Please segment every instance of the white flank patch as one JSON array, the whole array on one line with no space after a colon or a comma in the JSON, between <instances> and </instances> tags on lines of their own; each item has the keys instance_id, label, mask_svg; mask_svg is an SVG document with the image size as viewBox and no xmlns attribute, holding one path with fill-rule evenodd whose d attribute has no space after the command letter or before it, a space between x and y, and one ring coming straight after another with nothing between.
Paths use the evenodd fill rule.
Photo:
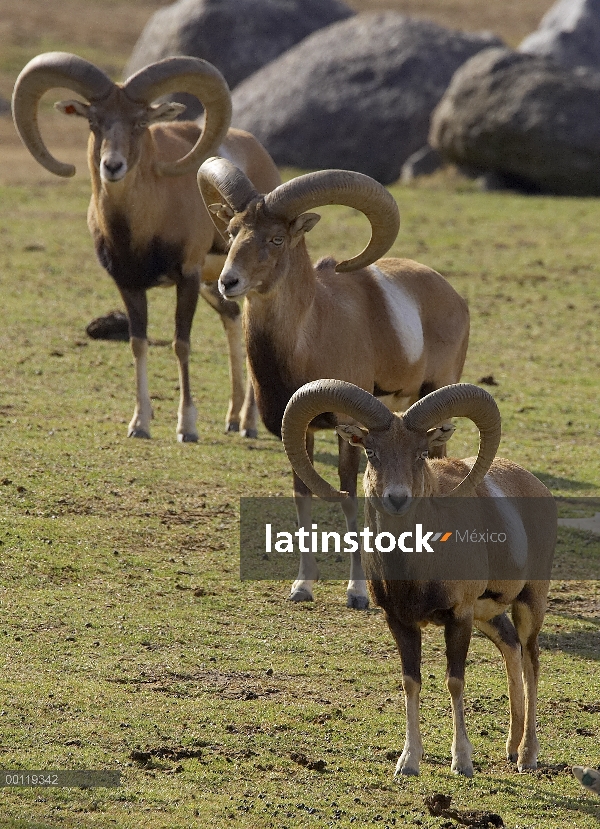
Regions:
<instances>
[{"instance_id":1,"label":"white flank patch","mask_svg":"<svg viewBox=\"0 0 600 829\"><path fill-rule=\"evenodd\" d=\"M515 507L510 501L501 499L506 499L506 495L499 485L486 475L484 480L490 496L495 499L495 505L500 513L507 537L512 558L519 567L523 567L527 561L528 547L528 538L521 517Z\"/></svg>"},{"instance_id":2,"label":"white flank patch","mask_svg":"<svg viewBox=\"0 0 600 829\"><path fill-rule=\"evenodd\" d=\"M422 356L424 347L424 339L419 307L412 296L400 286L386 277L380 269L373 265L369 267L380 286L390 313L391 321L408 360L412 364L416 363Z\"/></svg>"}]
</instances>

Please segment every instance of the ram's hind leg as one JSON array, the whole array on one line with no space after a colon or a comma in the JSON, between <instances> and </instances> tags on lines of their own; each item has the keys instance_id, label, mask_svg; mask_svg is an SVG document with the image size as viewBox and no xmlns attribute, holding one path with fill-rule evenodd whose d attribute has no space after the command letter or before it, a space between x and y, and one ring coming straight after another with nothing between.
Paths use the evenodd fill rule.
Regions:
<instances>
[{"instance_id":1,"label":"ram's hind leg","mask_svg":"<svg viewBox=\"0 0 600 829\"><path fill-rule=\"evenodd\" d=\"M483 633L497 646L501 653L505 664L509 696L510 722L508 738L506 744L506 752L508 760L512 762L517 762L518 754L518 748L522 738L524 729L524 697L522 671L521 647L516 630L507 615L503 613L487 621L476 620L474 624L477 629Z\"/></svg>"},{"instance_id":2,"label":"ram's hind leg","mask_svg":"<svg viewBox=\"0 0 600 829\"><path fill-rule=\"evenodd\" d=\"M183 276L177 283L177 299L175 325L175 332L173 347L178 363L180 394L177 428L176 432L179 442L197 442L198 436L196 424L197 412L191 393L189 371L190 339L192 324L196 308L200 284L198 272L193 272Z\"/></svg>"},{"instance_id":3,"label":"ram's hind leg","mask_svg":"<svg viewBox=\"0 0 600 829\"><path fill-rule=\"evenodd\" d=\"M244 372L246 357L243 336L241 311L238 302L224 298L219 294L217 282L203 282L200 290L203 298L220 316L228 342L229 368L231 395L226 420L226 432L241 432L243 436L252 438L257 436L257 408L253 389L249 374Z\"/></svg>"},{"instance_id":4,"label":"ram's hind leg","mask_svg":"<svg viewBox=\"0 0 600 829\"><path fill-rule=\"evenodd\" d=\"M357 480L360 458L360 450L338 436L338 468L341 490L349 493L350 497L342 500L341 505L346 519L347 531L356 533L356 538L358 538L357 516L358 506L356 494L357 490ZM365 576L361 561L360 546L356 551L351 553L350 576L347 588L347 606L356 609L363 610L368 608L369 600Z\"/></svg>"},{"instance_id":5,"label":"ram's hind leg","mask_svg":"<svg viewBox=\"0 0 600 829\"><path fill-rule=\"evenodd\" d=\"M523 737L518 750L518 770L536 769L539 746L536 732L537 692L539 673L539 650L538 637L545 613L549 581L535 581L527 583L513 604L512 615L514 623L522 648L523 673L525 696L525 721Z\"/></svg>"},{"instance_id":6,"label":"ram's hind leg","mask_svg":"<svg viewBox=\"0 0 600 829\"><path fill-rule=\"evenodd\" d=\"M464 687L465 665L472 632L473 618L468 616L461 618L453 618L446 623L445 628L446 653L447 661L446 683L451 697L453 722L452 764L451 768L453 772L469 777L473 776L472 747L467 735L464 714Z\"/></svg>"},{"instance_id":7,"label":"ram's hind leg","mask_svg":"<svg viewBox=\"0 0 600 829\"><path fill-rule=\"evenodd\" d=\"M125 305L129 321L130 337L130 344L134 360L136 388L136 403L133 415L128 427L128 437L145 438L150 439L150 422L153 416L148 383L147 365L148 351L147 328L147 299L145 291L130 291L119 289Z\"/></svg>"}]
</instances>

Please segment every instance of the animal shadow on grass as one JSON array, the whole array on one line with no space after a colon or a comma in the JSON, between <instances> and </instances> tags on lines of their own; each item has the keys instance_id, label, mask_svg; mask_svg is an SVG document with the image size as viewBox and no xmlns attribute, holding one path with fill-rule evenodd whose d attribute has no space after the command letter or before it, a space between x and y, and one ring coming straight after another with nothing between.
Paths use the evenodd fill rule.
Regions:
<instances>
[{"instance_id":1,"label":"animal shadow on grass","mask_svg":"<svg viewBox=\"0 0 600 829\"><path fill-rule=\"evenodd\" d=\"M576 490L589 489L591 485L587 482L584 482L573 479L560 477L538 470L531 470L533 474L549 488L551 489Z\"/></svg>"},{"instance_id":2,"label":"animal shadow on grass","mask_svg":"<svg viewBox=\"0 0 600 829\"><path fill-rule=\"evenodd\" d=\"M586 617L586 622L594 626L596 630L556 632L545 632L543 628L539 636L539 643L542 650L554 651L558 650L590 660L600 661L600 619L591 619ZM576 619L583 618L560 613L563 618Z\"/></svg>"},{"instance_id":3,"label":"animal shadow on grass","mask_svg":"<svg viewBox=\"0 0 600 829\"><path fill-rule=\"evenodd\" d=\"M537 770L525 772L514 779L502 779L497 787L520 804L531 800L532 776L538 780L535 789L535 798L539 803L539 817L546 813L555 814L558 809L568 812L588 815L600 819L600 803L588 797L584 794L575 796L562 795L557 792L554 783L554 779L564 775L566 779L571 777L571 766L566 763L560 765L565 767L558 771L553 767L540 763ZM573 813L567 826L576 826L577 822ZM552 788L541 785L544 780L551 780Z\"/></svg>"}]
</instances>

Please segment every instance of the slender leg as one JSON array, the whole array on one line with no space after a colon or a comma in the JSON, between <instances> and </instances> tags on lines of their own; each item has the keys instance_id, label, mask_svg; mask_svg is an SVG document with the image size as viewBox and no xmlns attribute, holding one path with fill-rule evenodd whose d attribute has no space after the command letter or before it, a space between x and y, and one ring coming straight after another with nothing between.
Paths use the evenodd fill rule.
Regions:
<instances>
[{"instance_id":1,"label":"slender leg","mask_svg":"<svg viewBox=\"0 0 600 829\"><path fill-rule=\"evenodd\" d=\"M132 291L120 290L127 311L130 331L130 344L134 360L136 388L136 403L133 416L128 427L128 436L150 439L150 422L153 416L149 392L147 369L148 346L147 335L147 297L145 291Z\"/></svg>"},{"instance_id":2,"label":"slender leg","mask_svg":"<svg viewBox=\"0 0 600 829\"><path fill-rule=\"evenodd\" d=\"M357 519L358 504L356 495L357 489L357 480L360 457L360 450L352 446L338 436L338 445L339 457L338 468L341 490L349 492L351 497L342 501L341 505L345 516L348 531L358 532ZM350 577L347 588L347 606L357 609L366 609L369 605L369 600L364 572L361 560L360 549L351 554L350 571Z\"/></svg>"},{"instance_id":3,"label":"slender leg","mask_svg":"<svg viewBox=\"0 0 600 829\"><path fill-rule=\"evenodd\" d=\"M249 368L246 365L246 391L243 405L240 414L240 432L243 437L254 438L258 436L258 408L253 385L251 380Z\"/></svg>"},{"instance_id":4,"label":"slender leg","mask_svg":"<svg viewBox=\"0 0 600 829\"><path fill-rule=\"evenodd\" d=\"M447 622L445 626L446 656L447 662L446 683L451 697L453 722L452 763L451 768L453 772L469 777L473 777L472 752L472 747L467 735L464 716L464 683L465 665L472 632L473 615L458 619L454 618Z\"/></svg>"},{"instance_id":5,"label":"slender leg","mask_svg":"<svg viewBox=\"0 0 600 829\"><path fill-rule=\"evenodd\" d=\"M547 582L534 583L530 582L525 587L521 594L513 604L512 615L522 648L523 673L525 696L525 721L523 737L518 750L518 771L537 768L537 758L539 750L539 744L536 732L537 702L537 693L539 674L539 651L538 636L543 620L546 604Z\"/></svg>"},{"instance_id":6,"label":"slender leg","mask_svg":"<svg viewBox=\"0 0 600 829\"><path fill-rule=\"evenodd\" d=\"M406 731L404 747L395 769L395 775L419 775L419 765L423 755L423 749L419 721L419 698L421 686L421 675L420 671L421 657L421 631L419 627L406 626L386 613L386 620L394 638L400 654L402 668L406 715Z\"/></svg>"},{"instance_id":7,"label":"slender leg","mask_svg":"<svg viewBox=\"0 0 600 829\"><path fill-rule=\"evenodd\" d=\"M177 428L176 432L179 442L197 442L198 436L196 427L197 411L191 395L189 371L190 338L193 319L196 308L200 284L198 272L194 272L186 275L176 283L177 297L175 323L175 332L173 347L178 363L180 394Z\"/></svg>"},{"instance_id":8,"label":"slender leg","mask_svg":"<svg viewBox=\"0 0 600 829\"><path fill-rule=\"evenodd\" d=\"M226 420L226 432L242 431L243 436L252 438L257 436L257 411L253 389L249 376L244 377L245 351L243 343L243 335L241 311L237 302L223 298L218 291L218 282L207 283L203 282L200 289L201 295L219 314L227 337L228 347L231 394Z\"/></svg>"},{"instance_id":9,"label":"slender leg","mask_svg":"<svg viewBox=\"0 0 600 829\"><path fill-rule=\"evenodd\" d=\"M504 660L507 678L509 698L510 716L509 732L506 747L506 753L509 761L516 762L519 745L523 736L525 711L524 710L524 694L523 687L521 646L515 628L506 614L502 614L488 621L474 620L475 627L483 633L498 647Z\"/></svg>"},{"instance_id":10,"label":"slender leg","mask_svg":"<svg viewBox=\"0 0 600 829\"><path fill-rule=\"evenodd\" d=\"M318 576L318 568L308 535L304 544L305 548L301 553L298 577L292 585L289 600L296 602L313 600L313 585ZM294 499L297 513L298 527L311 532L311 503L312 493L294 472L293 477ZM306 437L306 446L308 454L312 462L314 452L314 436L310 431Z\"/></svg>"}]
</instances>

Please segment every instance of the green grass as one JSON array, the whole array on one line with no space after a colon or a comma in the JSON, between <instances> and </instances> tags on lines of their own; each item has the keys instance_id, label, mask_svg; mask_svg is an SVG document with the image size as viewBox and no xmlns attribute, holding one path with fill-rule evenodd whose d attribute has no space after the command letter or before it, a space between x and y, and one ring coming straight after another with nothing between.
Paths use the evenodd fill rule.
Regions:
<instances>
[{"instance_id":1,"label":"green grass","mask_svg":"<svg viewBox=\"0 0 600 829\"><path fill-rule=\"evenodd\" d=\"M436 790L452 794L456 808L497 811L509 827L552 829L597 827L600 802L585 794L569 772L570 764L600 765L599 582L555 582L544 630L540 695L540 770L520 776L502 760L508 715L504 674L493 645L475 635L470 653L467 686L468 730L475 748L476 775L471 782L450 775L451 722L440 630L425 631L422 725L426 754L420 778L396 780L391 776L404 739L399 660L379 609L356 613L345 609L343 583L318 584L314 605L288 605L286 583L238 581L238 500L241 495L288 495L291 475L280 443L264 432L252 442L222 433L228 387L223 335L216 315L203 303L196 317L193 345L193 385L200 413L198 446L176 444L177 378L171 348L174 292L157 290L151 294L150 382L155 412L152 442L125 439L133 404L133 361L127 344L89 341L85 324L121 304L113 284L95 262L85 223L88 183L79 179L0 189L0 284L3 310L0 331L0 638L4 643L0 690L0 746L4 768L117 769L123 773L121 789L1 790L0 827L102 827L170 829L193 827L442 826L442 819L428 816L422 798ZM471 344L463 379L474 383L491 373L505 428L500 453L530 468L560 497L598 496L599 430L598 268L600 243L599 201L480 193L468 182L441 175L414 187L393 188L402 214L402 229L392 253L417 259L441 271L469 301L472 315ZM363 219L345 208L329 208L311 236L313 255L354 253L366 233ZM561 529L558 555L598 563L598 543L584 533ZM454 454L472 453L476 435L462 423L450 446ZM326 465L333 462L333 438L323 435L316 446Z\"/></svg>"}]
</instances>

